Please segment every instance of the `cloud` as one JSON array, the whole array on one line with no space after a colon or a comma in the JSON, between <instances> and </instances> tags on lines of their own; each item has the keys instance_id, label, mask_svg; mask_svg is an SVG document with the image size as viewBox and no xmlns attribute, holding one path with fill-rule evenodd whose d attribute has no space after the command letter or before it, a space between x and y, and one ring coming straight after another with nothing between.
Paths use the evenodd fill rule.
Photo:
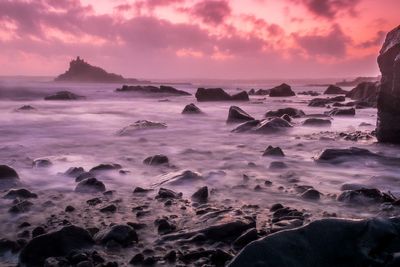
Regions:
<instances>
[{"instance_id":1,"label":"cloud","mask_svg":"<svg viewBox=\"0 0 400 267\"><path fill-rule=\"evenodd\" d=\"M385 37L386 33L383 31L378 31L375 36L371 39L363 42L358 45L358 47L363 48L368 48L376 46L380 46L383 44Z\"/></svg>"},{"instance_id":2,"label":"cloud","mask_svg":"<svg viewBox=\"0 0 400 267\"><path fill-rule=\"evenodd\" d=\"M226 18L230 16L232 11L228 1L224 0L204 0L194 5L191 11L191 14L196 17L201 19L204 23L208 24L217 25L222 24Z\"/></svg>"},{"instance_id":3,"label":"cloud","mask_svg":"<svg viewBox=\"0 0 400 267\"><path fill-rule=\"evenodd\" d=\"M360 0L290 0L296 3L305 5L308 10L315 15L321 17L329 19L333 19L340 13L345 13L353 15L357 14L356 10L356 6L362 1Z\"/></svg>"}]
</instances>

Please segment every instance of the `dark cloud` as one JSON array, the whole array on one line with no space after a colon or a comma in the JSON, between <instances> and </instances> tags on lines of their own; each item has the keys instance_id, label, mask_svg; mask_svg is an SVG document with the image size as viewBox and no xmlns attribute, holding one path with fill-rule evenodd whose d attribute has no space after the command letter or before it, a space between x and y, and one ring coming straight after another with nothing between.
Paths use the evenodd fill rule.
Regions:
<instances>
[{"instance_id":1,"label":"dark cloud","mask_svg":"<svg viewBox=\"0 0 400 267\"><path fill-rule=\"evenodd\" d=\"M385 37L386 33L383 31L379 31L375 34L377 35L371 39L366 41L359 44L358 47L363 48L368 48L376 46L379 46L383 44Z\"/></svg>"},{"instance_id":2,"label":"dark cloud","mask_svg":"<svg viewBox=\"0 0 400 267\"><path fill-rule=\"evenodd\" d=\"M199 2L192 7L191 11L192 15L201 19L205 23L214 25L218 25L224 22L225 19L230 16L231 12L231 8L227 0L204 0Z\"/></svg>"},{"instance_id":3,"label":"dark cloud","mask_svg":"<svg viewBox=\"0 0 400 267\"><path fill-rule=\"evenodd\" d=\"M353 15L357 14L356 10L356 6L362 1L360 0L290 0L293 2L300 4L304 4L308 10L317 16L326 18L331 19L335 18L339 13L345 13Z\"/></svg>"}]
</instances>

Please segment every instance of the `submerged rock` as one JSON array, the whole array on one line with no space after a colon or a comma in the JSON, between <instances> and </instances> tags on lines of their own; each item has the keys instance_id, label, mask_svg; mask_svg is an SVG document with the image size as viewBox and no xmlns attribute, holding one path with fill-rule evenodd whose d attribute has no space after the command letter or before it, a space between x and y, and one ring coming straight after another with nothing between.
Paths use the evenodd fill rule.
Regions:
<instances>
[{"instance_id":1,"label":"submerged rock","mask_svg":"<svg viewBox=\"0 0 400 267\"><path fill-rule=\"evenodd\" d=\"M234 129L233 128L232 132L237 133L249 132L250 133L265 134L276 133L284 129L290 128L293 127L289 122L281 118L274 118L270 120L267 119L263 120L255 120L246 122L242 124L241 124Z\"/></svg>"},{"instance_id":2,"label":"submerged rock","mask_svg":"<svg viewBox=\"0 0 400 267\"><path fill-rule=\"evenodd\" d=\"M16 109L16 111L33 111L37 109L30 105L24 105Z\"/></svg>"},{"instance_id":3,"label":"submerged rock","mask_svg":"<svg viewBox=\"0 0 400 267\"><path fill-rule=\"evenodd\" d=\"M303 123L304 126L330 126L332 124L331 120L327 119L315 118L307 118Z\"/></svg>"},{"instance_id":4,"label":"submerged rock","mask_svg":"<svg viewBox=\"0 0 400 267\"><path fill-rule=\"evenodd\" d=\"M235 106L231 106L229 109L229 115L228 113L227 123L232 123L248 121L254 120L254 118L246 112L239 107Z\"/></svg>"},{"instance_id":5,"label":"submerged rock","mask_svg":"<svg viewBox=\"0 0 400 267\"><path fill-rule=\"evenodd\" d=\"M19 256L19 264L23 267L37 267L44 266L44 261L50 257L59 257L68 256L70 252L90 248L94 243L93 239L85 229L73 225L71 226L67 226L58 231L38 236L32 239L22 250Z\"/></svg>"},{"instance_id":6,"label":"submerged rock","mask_svg":"<svg viewBox=\"0 0 400 267\"><path fill-rule=\"evenodd\" d=\"M187 105L186 105L182 112L182 114L200 114L204 113L194 104L192 103Z\"/></svg>"},{"instance_id":7,"label":"submerged rock","mask_svg":"<svg viewBox=\"0 0 400 267\"><path fill-rule=\"evenodd\" d=\"M305 112L299 109L288 107L289 108L285 108L279 109L275 111L269 111L266 113L266 117L281 117L285 115L288 115L294 118L299 118L305 116Z\"/></svg>"},{"instance_id":8,"label":"submerged rock","mask_svg":"<svg viewBox=\"0 0 400 267\"><path fill-rule=\"evenodd\" d=\"M94 178L89 178L85 179L78 183L75 189L75 192L84 193L93 193L102 192L106 191L106 188L103 182L100 181L93 177Z\"/></svg>"},{"instance_id":9,"label":"submerged rock","mask_svg":"<svg viewBox=\"0 0 400 267\"><path fill-rule=\"evenodd\" d=\"M400 144L400 26L398 26L388 33L379 55L378 60L379 67L382 74L378 96L378 101L377 106L378 110L377 129L377 138L379 142Z\"/></svg>"},{"instance_id":10,"label":"submerged rock","mask_svg":"<svg viewBox=\"0 0 400 267\"><path fill-rule=\"evenodd\" d=\"M148 86L136 85L132 86L124 85L120 88L116 88L116 92L124 92L143 93L148 94L169 95L191 95L183 90L179 90L175 88L174 87L161 85L160 87L152 86Z\"/></svg>"},{"instance_id":11,"label":"submerged rock","mask_svg":"<svg viewBox=\"0 0 400 267\"><path fill-rule=\"evenodd\" d=\"M47 96L43 99L48 100L78 100L84 98L83 96L80 96L68 91L59 91L54 94Z\"/></svg>"},{"instance_id":12,"label":"submerged rock","mask_svg":"<svg viewBox=\"0 0 400 267\"><path fill-rule=\"evenodd\" d=\"M160 188L158 193L155 198L158 199L177 199L182 197L182 193L177 193L169 189L164 188Z\"/></svg>"},{"instance_id":13,"label":"submerged rock","mask_svg":"<svg viewBox=\"0 0 400 267\"><path fill-rule=\"evenodd\" d=\"M9 199L24 198L22 199L33 198L37 198L37 194L33 193L28 190L24 188L20 188L22 189L11 189L5 194L3 198Z\"/></svg>"},{"instance_id":14,"label":"submerged rock","mask_svg":"<svg viewBox=\"0 0 400 267\"><path fill-rule=\"evenodd\" d=\"M206 203L208 199L209 193L208 187L206 186L202 186L204 187L199 188L191 197L193 201L201 203Z\"/></svg>"},{"instance_id":15,"label":"submerged rock","mask_svg":"<svg viewBox=\"0 0 400 267\"><path fill-rule=\"evenodd\" d=\"M169 162L169 160L167 156L160 154L152 156L146 158L143 162L144 164L152 166L163 165L167 165Z\"/></svg>"},{"instance_id":16,"label":"submerged rock","mask_svg":"<svg viewBox=\"0 0 400 267\"><path fill-rule=\"evenodd\" d=\"M377 99L379 88L379 83L377 82L364 82L360 83L354 88L349 92L345 96L354 100L365 102L370 104L371 106L376 107L377 103Z\"/></svg>"},{"instance_id":17,"label":"submerged rock","mask_svg":"<svg viewBox=\"0 0 400 267\"><path fill-rule=\"evenodd\" d=\"M326 219L315 221L301 228L279 232L253 242L244 248L232 261L228 266L231 267L240 267L244 266L251 267L261 266L282 267L313 267L317 266L332 267L377 266L392 266L396 260L396 255L400 250L400 218L383 219L375 218L366 220L358 221L338 219Z\"/></svg>"},{"instance_id":18,"label":"submerged rock","mask_svg":"<svg viewBox=\"0 0 400 267\"><path fill-rule=\"evenodd\" d=\"M290 86L284 83L282 84L271 89L270 90L269 96L272 97L289 97L297 95L293 92Z\"/></svg>"},{"instance_id":19,"label":"submerged rock","mask_svg":"<svg viewBox=\"0 0 400 267\"><path fill-rule=\"evenodd\" d=\"M337 199L341 202L345 202L351 204L365 205L366 204L374 204L387 202L391 203L397 200L392 196L386 193L381 192L377 189L371 188L360 188L362 189L348 190L347 190L343 192L339 195Z\"/></svg>"},{"instance_id":20,"label":"submerged rock","mask_svg":"<svg viewBox=\"0 0 400 267\"><path fill-rule=\"evenodd\" d=\"M329 87L325 90L324 94L345 94L349 92L345 90L344 90L338 86L333 85L329 85Z\"/></svg>"},{"instance_id":21,"label":"submerged rock","mask_svg":"<svg viewBox=\"0 0 400 267\"><path fill-rule=\"evenodd\" d=\"M315 160L322 162L340 162L345 160L344 157L350 158L359 157L366 157L379 158L380 156L366 149L359 148L355 147L349 147L351 148L341 149L327 149L323 150L320 154L315 157Z\"/></svg>"},{"instance_id":22,"label":"submerged rock","mask_svg":"<svg viewBox=\"0 0 400 267\"><path fill-rule=\"evenodd\" d=\"M12 168L6 165L0 165L0 188L2 189L6 189L10 188L19 184L19 177L16 171Z\"/></svg>"},{"instance_id":23,"label":"submerged rock","mask_svg":"<svg viewBox=\"0 0 400 267\"><path fill-rule=\"evenodd\" d=\"M195 182L199 181L203 179L203 177L200 173L191 171L192 170L181 170L183 171L179 171L168 173L159 177L160 182L159 182L153 185L159 186L164 184L179 185L190 182Z\"/></svg>"},{"instance_id":24,"label":"submerged rock","mask_svg":"<svg viewBox=\"0 0 400 267\"><path fill-rule=\"evenodd\" d=\"M46 168L51 166L54 164L48 159L44 158L42 159L37 159L33 161L32 166L36 168Z\"/></svg>"},{"instance_id":25,"label":"submerged rock","mask_svg":"<svg viewBox=\"0 0 400 267\"><path fill-rule=\"evenodd\" d=\"M331 104L337 102L343 102L346 100L345 97L346 96L335 96L337 97L327 98L315 98L310 101L308 105L308 106L313 107L325 107L327 104Z\"/></svg>"},{"instance_id":26,"label":"submerged rock","mask_svg":"<svg viewBox=\"0 0 400 267\"><path fill-rule=\"evenodd\" d=\"M195 95L197 100L197 101L201 102L202 101L249 101L249 98L247 92L243 91L237 94L232 95L232 96L227 93L221 88L198 88L198 89Z\"/></svg>"},{"instance_id":27,"label":"submerged rock","mask_svg":"<svg viewBox=\"0 0 400 267\"><path fill-rule=\"evenodd\" d=\"M18 202L9 209L9 212L12 213L22 213L30 211L30 209L33 205L33 203L27 200L23 200L19 202Z\"/></svg>"},{"instance_id":28,"label":"submerged rock","mask_svg":"<svg viewBox=\"0 0 400 267\"><path fill-rule=\"evenodd\" d=\"M268 146L265 150L263 154L263 156L273 156L284 157L285 155L281 148L280 147L276 147Z\"/></svg>"},{"instance_id":29,"label":"submerged rock","mask_svg":"<svg viewBox=\"0 0 400 267\"><path fill-rule=\"evenodd\" d=\"M167 125L164 123L150 121L144 120L140 120L118 131L117 135L122 136L128 136L135 133L139 131L147 130L166 129Z\"/></svg>"},{"instance_id":30,"label":"submerged rock","mask_svg":"<svg viewBox=\"0 0 400 267\"><path fill-rule=\"evenodd\" d=\"M63 174L71 177L75 177L75 178L82 174L82 173L86 173L85 172L84 168L80 167L70 167L67 171L63 172L65 173Z\"/></svg>"},{"instance_id":31,"label":"submerged rock","mask_svg":"<svg viewBox=\"0 0 400 267\"><path fill-rule=\"evenodd\" d=\"M341 109L335 108L328 112L326 112L327 115L332 116L355 116L356 112L354 108L346 109Z\"/></svg>"},{"instance_id":32,"label":"submerged rock","mask_svg":"<svg viewBox=\"0 0 400 267\"><path fill-rule=\"evenodd\" d=\"M308 200L319 200L320 198L321 193L318 191L312 188L307 189L305 192L304 191L301 195L301 198Z\"/></svg>"},{"instance_id":33,"label":"submerged rock","mask_svg":"<svg viewBox=\"0 0 400 267\"><path fill-rule=\"evenodd\" d=\"M107 228L103 230L98 232L94 237L94 240L98 243L105 245L110 242L115 242L120 245L125 247L130 245L135 242L138 242L138 237L136 231L131 227L127 225L121 225L123 224L119 225L114 225Z\"/></svg>"}]
</instances>

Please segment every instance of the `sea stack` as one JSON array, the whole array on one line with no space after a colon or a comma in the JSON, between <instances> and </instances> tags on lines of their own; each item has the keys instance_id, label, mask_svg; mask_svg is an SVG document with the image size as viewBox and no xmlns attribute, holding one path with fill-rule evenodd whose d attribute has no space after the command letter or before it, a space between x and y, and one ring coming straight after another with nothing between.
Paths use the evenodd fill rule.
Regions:
<instances>
[{"instance_id":1,"label":"sea stack","mask_svg":"<svg viewBox=\"0 0 400 267\"><path fill-rule=\"evenodd\" d=\"M387 34L385 41L378 57L378 62L380 70L382 74L377 106L378 110L377 129L377 138L379 142L388 143L400 143L400 25Z\"/></svg>"}]
</instances>

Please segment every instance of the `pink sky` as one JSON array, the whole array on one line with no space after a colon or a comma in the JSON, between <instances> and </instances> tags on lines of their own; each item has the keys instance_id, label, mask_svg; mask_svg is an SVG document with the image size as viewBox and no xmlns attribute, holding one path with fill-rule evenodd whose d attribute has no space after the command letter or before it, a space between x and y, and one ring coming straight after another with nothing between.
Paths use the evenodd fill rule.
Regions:
<instances>
[{"instance_id":1,"label":"pink sky","mask_svg":"<svg viewBox=\"0 0 400 267\"><path fill-rule=\"evenodd\" d=\"M399 25L400 0L189 0L0 0L0 75L56 75L65 71L70 60L78 55L90 63L127 77L148 78L224 78L228 79L317 78L364 76L379 75L376 58L386 32Z\"/></svg>"}]
</instances>

